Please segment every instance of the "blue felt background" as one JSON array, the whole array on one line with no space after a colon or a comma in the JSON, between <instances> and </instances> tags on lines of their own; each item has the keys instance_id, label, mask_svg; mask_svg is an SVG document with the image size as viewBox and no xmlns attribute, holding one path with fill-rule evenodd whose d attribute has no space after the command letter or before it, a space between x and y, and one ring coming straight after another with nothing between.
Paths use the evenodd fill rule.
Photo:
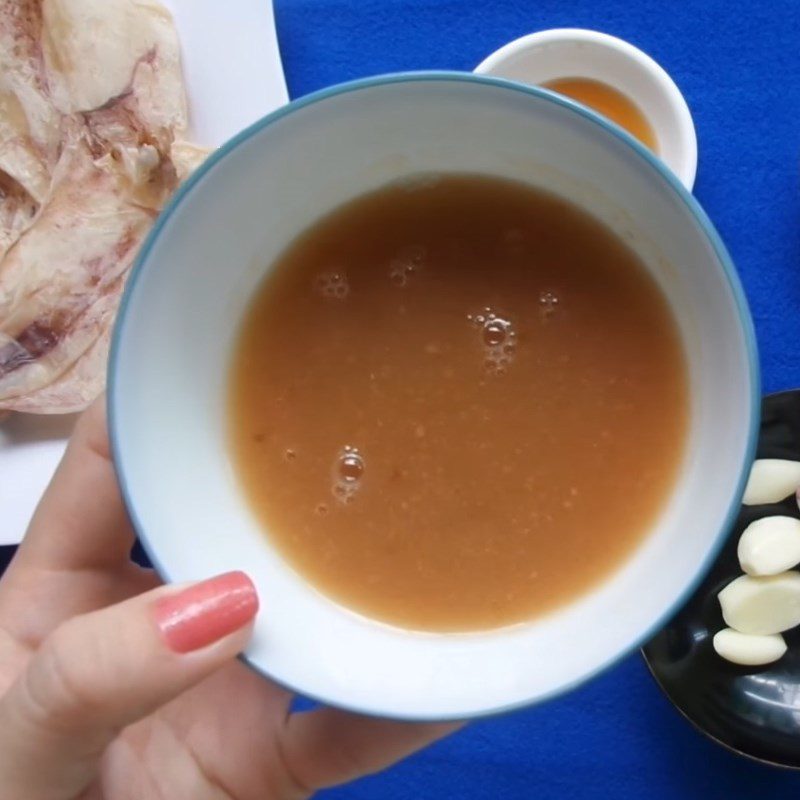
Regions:
<instances>
[{"instance_id":1,"label":"blue felt background","mask_svg":"<svg viewBox=\"0 0 800 800\"><path fill-rule=\"evenodd\" d=\"M626 38L653 56L673 75L692 109L699 138L699 171L695 192L722 234L740 271L755 319L760 344L765 392L800 386L800 2L793 0L743 3L730 1L598 0L275 0L277 23L290 92L293 98L340 81L390 71L430 68L470 70L494 49L514 38L539 29L568 26L595 28ZM542 707L471 725L468 729L382 775L327 793L328 798L487 800L609 798L613 800L715 800L719 798L780 798L800 794L800 777L742 761L701 737L672 709L651 680L638 654L581 690Z\"/></svg>"},{"instance_id":2,"label":"blue felt background","mask_svg":"<svg viewBox=\"0 0 800 800\"><path fill-rule=\"evenodd\" d=\"M655 57L676 78L693 112L700 142L700 164L696 192L730 248L749 297L759 335L765 391L800 386L800 164L800 2L796 0L745 3L716 0L701 2L597 0L275 0L278 29L291 96L295 97L343 80L389 71L426 68L471 69L490 52L511 39L539 29L564 26L593 27L628 39ZM613 800L703 800L788 797L800 793L800 777L739 760L696 734L668 704L651 681L638 654L574 694L538 708L479 723L384 774L323 795L328 799L421 800L432 798L451 800L574 800L601 798ZM0 566L11 553L0 551Z\"/></svg>"}]
</instances>

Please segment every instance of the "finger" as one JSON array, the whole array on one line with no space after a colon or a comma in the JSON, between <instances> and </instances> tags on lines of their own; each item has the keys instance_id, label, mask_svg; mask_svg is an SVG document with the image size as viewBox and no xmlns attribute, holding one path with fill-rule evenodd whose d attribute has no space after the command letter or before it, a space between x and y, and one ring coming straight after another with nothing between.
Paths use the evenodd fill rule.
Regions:
<instances>
[{"instance_id":1,"label":"finger","mask_svg":"<svg viewBox=\"0 0 800 800\"><path fill-rule=\"evenodd\" d=\"M324 788L351 781L386 768L436 740L457 730L463 723L405 723L367 717L329 708L322 708L313 711L293 714L287 720L281 743L285 766L296 789L302 793L312 793Z\"/></svg>"},{"instance_id":2,"label":"finger","mask_svg":"<svg viewBox=\"0 0 800 800\"><path fill-rule=\"evenodd\" d=\"M105 569L127 562L134 537L120 493L110 454L106 428L105 397L100 397L79 419L64 456L38 507L19 553L18 566L32 566L53 570Z\"/></svg>"},{"instance_id":3,"label":"finger","mask_svg":"<svg viewBox=\"0 0 800 800\"><path fill-rule=\"evenodd\" d=\"M138 569L129 559L133 535L119 491L109 452L106 430L104 401L101 397L80 418L61 463L41 501L21 547L0 583L0 623L20 641L33 649L64 620L115 603L158 585L158 577Z\"/></svg>"},{"instance_id":4,"label":"finger","mask_svg":"<svg viewBox=\"0 0 800 800\"><path fill-rule=\"evenodd\" d=\"M242 573L230 573L183 589L161 588L111 607L69 621L55 631L35 654L23 674L0 701L0 773L3 777L3 796L36 800L62 800L79 796L92 783L105 748L123 728L149 714L224 665L245 647L259 602L252 582Z\"/></svg>"}]
</instances>

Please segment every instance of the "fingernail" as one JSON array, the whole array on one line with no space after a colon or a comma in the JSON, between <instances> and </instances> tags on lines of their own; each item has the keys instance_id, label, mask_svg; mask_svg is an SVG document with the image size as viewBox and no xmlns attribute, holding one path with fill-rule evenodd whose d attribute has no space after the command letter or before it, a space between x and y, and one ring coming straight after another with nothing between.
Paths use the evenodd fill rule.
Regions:
<instances>
[{"instance_id":1,"label":"fingernail","mask_svg":"<svg viewBox=\"0 0 800 800\"><path fill-rule=\"evenodd\" d=\"M187 588L176 594L162 598L155 603L156 622L168 647L175 652L183 654L197 650L213 643L238 630L252 620L258 609L259 604L255 586L246 574L237 571L224 574Z\"/></svg>"}]
</instances>

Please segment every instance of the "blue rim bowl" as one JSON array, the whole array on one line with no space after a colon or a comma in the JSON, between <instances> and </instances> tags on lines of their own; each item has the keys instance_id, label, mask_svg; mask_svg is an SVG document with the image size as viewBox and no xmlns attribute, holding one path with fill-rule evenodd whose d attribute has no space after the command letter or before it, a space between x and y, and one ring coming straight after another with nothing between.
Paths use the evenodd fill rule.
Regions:
<instances>
[{"instance_id":1,"label":"blue rim bowl","mask_svg":"<svg viewBox=\"0 0 800 800\"><path fill-rule=\"evenodd\" d=\"M550 91L502 79L468 73L428 71L386 75L349 82L319 91L296 100L256 122L218 149L177 191L160 216L142 247L131 274L117 317L110 353L107 402L111 446L123 496L142 546L162 579L170 583L174 576L159 556L159 549L141 518L129 485L120 416L120 345L128 330L130 304L156 244L176 212L207 175L258 134L289 116L329 99L370 88L412 82L447 82L484 85L528 95L565 108L620 140L658 176L696 221L722 267L734 298L746 346L750 387L750 418L748 424L746 454L736 489L703 563L698 565L690 584L648 628L625 648L577 680L549 693L468 713L403 714L380 711L380 716L432 721L501 714L564 693L607 669L654 635L682 606L694 591L714 561L737 515L757 439L760 402L759 369L753 324L739 279L731 259L715 228L697 201L658 158L620 127L581 105ZM329 696L315 696L302 686L293 686L290 679L279 679L245 654L242 660L265 677L313 699L365 714L376 714L375 708L349 704Z\"/></svg>"}]
</instances>

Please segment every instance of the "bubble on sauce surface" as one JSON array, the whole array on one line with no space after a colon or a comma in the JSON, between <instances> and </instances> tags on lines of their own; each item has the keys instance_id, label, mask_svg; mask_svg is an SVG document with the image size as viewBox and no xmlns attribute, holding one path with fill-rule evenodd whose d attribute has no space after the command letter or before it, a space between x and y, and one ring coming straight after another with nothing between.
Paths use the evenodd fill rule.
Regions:
<instances>
[{"instance_id":1,"label":"bubble on sauce surface","mask_svg":"<svg viewBox=\"0 0 800 800\"><path fill-rule=\"evenodd\" d=\"M510 326L510 323L504 320L493 319L485 324L483 330L483 338L486 345L493 348L504 344L506 340Z\"/></svg>"},{"instance_id":2,"label":"bubble on sauce surface","mask_svg":"<svg viewBox=\"0 0 800 800\"><path fill-rule=\"evenodd\" d=\"M340 479L348 483L357 481L362 477L364 469L363 460L357 451L346 452L340 457L338 469Z\"/></svg>"},{"instance_id":3,"label":"bubble on sauce surface","mask_svg":"<svg viewBox=\"0 0 800 800\"><path fill-rule=\"evenodd\" d=\"M412 276L425 266L427 255L427 248L421 245L412 245L402 249L391 259L389 267L389 276L392 284L399 287L403 287L407 285Z\"/></svg>"},{"instance_id":4,"label":"bubble on sauce surface","mask_svg":"<svg viewBox=\"0 0 800 800\"><path fill-rule=\"evenodd\" d=\"M513 362L516 352L516 333L513 323L508 317L500 316L490 307L485 307L480 313L468 315L467 319L480 334L484 352L484 366L487 373L498 376L504 374Z\"/></svg>"},{"instance_id":5,"label":"bubble on sauce surface","mask_svg":"<svg viewBox=\"0 0 800 800\"><path fill-rule=\"evenodd\" d=\"M358 490L365 471L365 462L358 448L347 445L339 453L334 464L332 492L335 498L343 503L350 503Z\"/></svg>"},{"instance_id":6,"label":"bubble on sauce surface","mask_svg":"<svg viewBox=\"0 0 800 800\"><path fill-rule=\"evenodd\" d=\"M335 270L318 274L314 280L314 291L323 297L336 300L343 300L350 294L350 286L346 274L342 271Z\"/></svg>"},{"instance_id":7,"label":"bubble on sauce surface","mask_svg":"<svg viewBox=\"0 0 800 800\"><path fill-rule=\"evenodd\" d=\"M539 304L540 314L543 319L546 319L552 316L557 310L561 302L559 295L554 290L543 290L539 296Z\"/></svg>"}]
</instances>

